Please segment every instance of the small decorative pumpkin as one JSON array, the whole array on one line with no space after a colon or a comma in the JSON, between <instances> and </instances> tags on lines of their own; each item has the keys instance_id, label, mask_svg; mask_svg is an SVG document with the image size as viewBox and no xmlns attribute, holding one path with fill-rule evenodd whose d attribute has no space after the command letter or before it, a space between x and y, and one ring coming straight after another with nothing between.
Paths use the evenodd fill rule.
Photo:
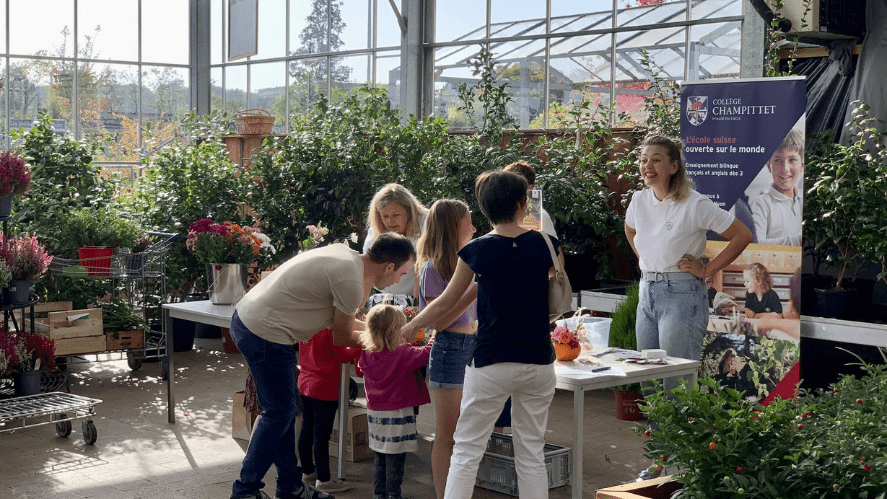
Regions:
<instances>
[{"instance_id":1,"label":"small decorative pumpkin","mask_svg":"<svg viewBox=\"0 0 887 499\"><path fill-rule=\"evenodd\" d=\"M577 342L575 346L570 344L558 343L553 345L554 347L557 360L568 361L576 359L580 355L581 349Z\"/></svg>"}]
</instances>

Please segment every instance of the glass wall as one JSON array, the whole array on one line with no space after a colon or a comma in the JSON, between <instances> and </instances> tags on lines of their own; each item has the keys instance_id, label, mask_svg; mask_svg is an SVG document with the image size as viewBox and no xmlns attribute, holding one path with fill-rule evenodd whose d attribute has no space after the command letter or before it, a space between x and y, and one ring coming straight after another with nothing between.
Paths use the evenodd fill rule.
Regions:
<instances>
[{"instance_id":1,"label":"glass wall","mask_svg":"<svg viewBox=\"0 0 887 499\"><path fill-rule=\"evenodd\" d=\"M177 118L190 111L189 24L188 2L177 0L8 0L0 4L0 62L3 71L0 98L0 129L4 147L10 147L8 131L12 128L29 129L42 111L53 119L53 127L57 133L66 133L75 138L103 141L105 145L96 160L111 169L121 170L128 176L135 176L145 145L145 126L149 121L156 136L173 135Z\"/></svg>"},{"instance_id":2,"label":"glass wall","mask_svg":"<svg viewBox=\"0 0 887 499\"><path fill-rule=\"evenodd\" d=\"M567 111L585 101L590 101L590 119L608 118L615 125L629 125L641 119L643 97L650 94L648 64L660 77L674 81L740 77L740 35L742 19L742 0L488 0L476 8L466 9L461 0L436 0L434 40L428 47L429 56L434 58L434 90L431 113L451 119L453 127L464 127L471 120L460 115L457 91L460 83L472 84L477 81L469 61L477 56L481 44L488 46L494 58L498 81L507 83L513 101L509 111L522 128L553 128L570 125L566 122ZM609 115L601 111L612 108L616 112Z\"/></svg>"},{"instance_id":3,"label":"glass wall","mask_svg":"<svg viewBox=\"0 0 887 499\"><path fill-rule=\"evenodd\" d=\"M393 107L399 107L397 87L400 52L400 30L394 12L387 0L282 0L261 3L258 9L257 54L241 59L229 60L227 56L228 0L211 0L211 20L212 108L233 113L243 109L264 109L276 117L275 133L283 133L289 129L289 117L294 114L305 113L324 95L332 102L343 100L363 83L388 88Z\"/></svg>"}]
</instances>

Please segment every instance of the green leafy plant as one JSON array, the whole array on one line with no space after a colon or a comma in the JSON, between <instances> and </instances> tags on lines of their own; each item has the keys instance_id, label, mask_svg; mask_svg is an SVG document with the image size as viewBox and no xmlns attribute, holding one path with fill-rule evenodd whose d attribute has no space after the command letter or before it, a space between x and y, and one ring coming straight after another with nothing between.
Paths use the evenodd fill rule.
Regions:
<instances>
[{"instance_id":1,"label":"green leafy plant","mask_svg":"<svg viewBox=\"0 0 887 499\"><path fill-rule=\"evenodd\" d=\"M65 217L66 223L66 230L58 237L60 254L74 254L79 247L87 246L104 247L131 248L145 232L138 222L124 217L116 212L112 207L101 208L91 207L86 207L69 212Z\"/></svg>"},{"instance_id":2,"label":"green leafy plant","mask_svg":"<svg viewBox=\"0 0 887 499\"><path fill-rule=\"evenodd\" d=\"M109 302L101 304L102 312L103 328L105 332L139 330L146 331L150 330L144 318L137 313L128 302L118 299L114 299Z\"/></svg>"},{"instance_id":3,"label":"green leafy plant","mask_svg":"<svg viewBox=\"0 0 887 499\"><path fill-rule=\"evenodd\" d=\"M850 271L855 273L857 258L863 255L883 263L885 244L883 240L885 232L882 216L886 213L884 191L885 184L884 175L886 170L883 164L887 157L880 142L885 135L874 126L875 118L869 116L869 107L859 101L854 101L851 121L848 125L853 134L854 140L850 145L842 145L829 140L816 141L817 150L811 152L808 165L817 176L805 202L805 219L812 221L805 227L805 238L810 233L815 239L814 251L821 251L825 248L826 265L837 270L836 290L841 290L844 279Z\"/></svg>"},{"instance_id":4,"label":"green leafy plant","mask_svg":"<svg viewBox=\"0 0 887 499\"><path fill-rule=\"evenodd\" d=\"M609 333L608 346L628 350L637 350L636 327L636 322L637 308L639 301L639 284L632 284L626 288L626 299L617 305L611 315L612 319ZM639 391L641 387L640 384L635 383L620 386L615 389L627 391Z\"/></svg>"},{"instance_id":5,"label":"green leafy plant","mask_svg":"<svg viewBox=\"0 0 887 499\"><path fill-rule=\"evenodd\" d=\"M660 391L647 396L645 409L650 424L658 428L651 432L642 427L635 427L635 433L648 435L646 456L677 469L673 477L684 485L678 497L695 498L709 497L786 499L817 497L868 498L882 497L887 476L887 460L882 450L887 443L887 431L882 423L887 414L887 365L863 365L867 374L860 380L846 374L831 390L803 391L796 400L775 399L767 406L746 402L741 392L720 385L712 378L702 378L697 386L688 387L686 383L667 393Z\"/></svg>"}]
</instances>

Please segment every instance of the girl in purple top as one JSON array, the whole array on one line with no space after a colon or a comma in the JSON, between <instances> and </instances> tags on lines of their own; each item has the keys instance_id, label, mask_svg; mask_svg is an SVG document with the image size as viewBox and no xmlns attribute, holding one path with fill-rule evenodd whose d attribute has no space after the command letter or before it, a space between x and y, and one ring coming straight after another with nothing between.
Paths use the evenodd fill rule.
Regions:
<instances>
[{"instance_id":1,"label":"girl in purple top","mask_svg":"<svg viewBox=\"0 0 887 499\"><path fill-rule=\"evenodd\" d=\"M406 318L401 309L393 305L381 304L371 308L366 317L366 330L362 332L360 339L365 350L358 361L364 376L368 411L369 447L375 452L373 468L374 488L373 499L400 499L406 453L418 451L418 437L414 407L430 403L430 394L418 368L428 364L429 356L433 341L423 347L414 347L407 343L401 335L401 327L406 324Z\"/></svg>"},{"instance_id":2,"label":"girl in purple top","mask_svg":"<svg viewBox=\"0 0 887 499\"><path fill-rule=\"evenodd\" d=\"M437 498L443 498L454 441L453 437L459 415L466 366L474 350L477 328L476 296L478 287L472 285L469 290L447 315L432 324L437 332L430 356L428 385L435 400L437 425L432 451L432 469ZM421 310L443 293L452 276L459 258L457 252L470 241L475 231L467 204L459 200L443 199L435 202L430 208L423 233L418 242L416 268L419 275L419 302Z\"/></svg>"}]
</instances>

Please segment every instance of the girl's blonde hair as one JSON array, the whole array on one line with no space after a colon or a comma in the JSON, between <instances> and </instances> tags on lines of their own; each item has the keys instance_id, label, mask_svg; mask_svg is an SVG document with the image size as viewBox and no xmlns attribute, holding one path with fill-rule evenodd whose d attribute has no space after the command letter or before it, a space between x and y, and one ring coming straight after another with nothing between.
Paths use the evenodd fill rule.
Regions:
<instances>
[{"instance_id":1,"label":"girl's blonde hair","mask_svg":"<svg viewBox=\"0 0 887 499\"><path fill-rule=\"evenodd\" d=\"M369 223L375 234L378 235L387 232L380 212L391 202L399 204L406 210L408 218L403 235L412 240L416 240L421 232L422 228L420 224L421 217L427 210L409 190L399 184L389 183L378 190L372 199L369 208Z\"/></svg>"},{"instance_id":2,"label":"girl's blonde hair","mask_svg":"<svg viewBox=\"0 0 887 499\"><path fill-rule=\"evenodd\" d=\"M744 271L749 273L755 281L760 282L762 292L768 292L773 286L773 282L771 274L765 266L758 262L747 265Z\"/></svg>"},{"instance_id":3,"label":"girl's blonde hair","mask_svg":"<svg viewBox=\"0 0 887 499\"><path fill-rule=\"evenodd\" d=\"M694 187L694 183L687 173L682 154L682 144L680 140L671 138L663 135L649 135L641 142L640 147L653 146L659 146L665 148L669 161L677 161L678 165L678 169L669 179L667 199L671 199L674 201L679 201L686 198Z\"/></svg>"},{"instance_id":4,"label":"girl's blonde hair","mask_svg":"<svg viewBox=\"0 0 887 499\"><path fill-rule=\"evenodd\" d=\"M366 317L366 330L360 333L360 341L364 349L370 352L394 351L401 343L401 329L407 322L406 317L400 307L388 304L378 304L371 308Z\"/></svg>"},{"instance_id":5,"label":"girl's blonde hair","mask_svg":"<svg viewBox=\"0 0 887 499\"><path fill-rule=\"evenodd\" d=\"M469 207L465 202L453 199L443 199L433 202L426 219L424 230L418 241L417 248L416 275L420 274L423 267L427 261L431 261L435 269L442 277L448 281L452 278L458 259L457 253L460 248L459 231L462 218L469 213Z\"/></svg>"}]
</instances>

